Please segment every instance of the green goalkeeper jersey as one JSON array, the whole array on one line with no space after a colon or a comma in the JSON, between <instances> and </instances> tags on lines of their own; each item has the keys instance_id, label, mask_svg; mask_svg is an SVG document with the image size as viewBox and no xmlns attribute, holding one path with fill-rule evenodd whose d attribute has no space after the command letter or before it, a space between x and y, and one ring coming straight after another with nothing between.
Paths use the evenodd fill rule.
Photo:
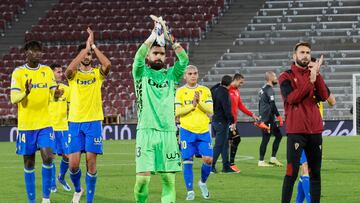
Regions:
<instances>
[{"instance_id":1,"label":"green goalkeeper jersey","mask_svg":"<svg viewBox=\"0 0 360 203\"><path fill-rule=\"evenodd\" d=\"M174 65L168 69L154 70L147 66L145 62L145 59L150 49L144 44L142 44L135 56L132 73L133 75L137 101L138 121L137 129L153 129L161 131L176 131L175 120L175 110L174 106L175 100L176 85L180 82L182 78L189 61L186 53L184 50L177 54L178 60Z\"/></svg>"}]
</instances>

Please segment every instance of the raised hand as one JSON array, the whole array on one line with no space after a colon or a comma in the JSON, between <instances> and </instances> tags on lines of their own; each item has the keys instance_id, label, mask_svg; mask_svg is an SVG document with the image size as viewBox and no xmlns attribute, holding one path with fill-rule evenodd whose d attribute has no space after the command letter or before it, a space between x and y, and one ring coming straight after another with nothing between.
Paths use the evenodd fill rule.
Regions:
<instances>
[{"instance_id":1,"label":"raised hand","mask_svg":"<svg viewBox=\"0 0 360 203\"><path fill-rule=\"evenodd\" d=\"M317 68L313 68L309 69L310 71L310 82L313 83L316 81L317 72Z\"/></svg>"},{"instance_id":2,"label":"raised hand","mask_svg":"<svg viewBox=\"0 0 360 203\"><path fill-rule=\"evenodd\" d=\"M193 100L193 106L196 107L199 102L200 96L198 91L195 91L194 97Z\"/></svg>"},{"instance_id":3,"label":"raised hand","mask_svg":"<svg viewBox=\"0 0 360 203\"><path fill-rule=\"evenodd\" d=\"M25 87L25 91L27 96L29 94L32 88L32 79L28 79L30 80L26 80Z\"/></svg>"},{"instance_id":4,"label":"raised hand","mask_svg":"<svg viewBox=\"0 0 360 203\"><path fill-rule=\"evenodd\" d=\"M89 28L88 26L87 31L89 35L88 41L89 39L90 41L91 46L94 42L94 34L90 27Z\"/></svg>"},{"instance_id":5,"label":"raised hand","mask_svg":"<svg viewBox=\"0 0 360 203\"><path fill-rule=\"evenodd\" d=\"M317 73L320 73L320 70L321 66L323 63L324 58L322 54L319 60L317 60L316 64L316 68L315 66Z\"/></svg>"}]
</instances>

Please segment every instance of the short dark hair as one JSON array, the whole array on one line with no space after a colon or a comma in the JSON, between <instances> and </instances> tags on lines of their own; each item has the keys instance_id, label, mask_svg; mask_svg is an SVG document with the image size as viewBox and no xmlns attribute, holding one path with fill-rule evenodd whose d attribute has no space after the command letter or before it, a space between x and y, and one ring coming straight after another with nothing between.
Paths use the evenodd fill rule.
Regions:
<instances>
[{"instance_id":1,"label":"short dark hair","mask_svg":"<svg viewBox=\"0 0 360 203\"><path fill-rule=\"evenodd\" d=\"M155 40L152 45L151 48L154 47L164 47L166 50L166 45L164 46L159 45L156 40Z\"/></svg>"},{"instance_id":2,"label":"short dark hair","mask_svg":"<svg viewBox=\"0 0 360 203\"><path fill-rule=\"evenodd\" d=\"M229 86L230 85L232 81L232 77L228 75L224 75L221 80L221 85L225 86Z\"/></svg>"},{"instance_id":3,"label":"short dark hair","mask_svg":"<svg viewBox=\"0 0 360 203\"><path fill-rule=\"evenodd\" d=\"M235 73L233 77L233 81L237 80L244 79L244 76L240 73Z\"/></svg>"},{"instance_id":4,"label":"short dark hair","mask_svg":"<svg viewBox=\"0 0 360 203\"><path fill-rule=\"evenodd\" d=\"M77 49L78 53L82 51L82 50L86 48L86 44L80 44Z\"/></svg>"},{"instance_id":5,"label":"short dark hair","mask_svg":"<svg viewBox=\"0 0 360 203\"><path fill-rule=\"evenodd\" d=\"M37 49L42 50L42 46L40 42L36 41L31 41L27 42L24 46L24 49L25 51L32 50L36 48L39 48Z\"/></svg>"},{"instance_id":6,"label":"short dark hair","mask_svg":"<svg viewBox=\"0 0 360 203\"><path fill-rule=\"evenodd\" d=\"M55 68L59 68L60 67L61 69L62 66L58 64L54 63L50 65L50 67L53 71Z\"/></svg>"},{"instance_id":7,"label":"short dark hair","mask_svg":"<svg viewBox=\"0 0 360 203\"><path fill-rule=\"evenodd\" d=\"M294 48L295 53L296 52L298 48L298 47L302 46L309 47L307 48L311 49L311 47L310 43L306 42L300 42L296 44Z\"/></svg>"},{"instance_id":8,"label":"short dark hair","mask_svg":"<svg viewBox=\"0 0 360 203\"><path fill-rule=\"evenodd\" d=\"M311 62L316 62L317 59L313 57L311 58Z\"/></svg>"}]
</instances>

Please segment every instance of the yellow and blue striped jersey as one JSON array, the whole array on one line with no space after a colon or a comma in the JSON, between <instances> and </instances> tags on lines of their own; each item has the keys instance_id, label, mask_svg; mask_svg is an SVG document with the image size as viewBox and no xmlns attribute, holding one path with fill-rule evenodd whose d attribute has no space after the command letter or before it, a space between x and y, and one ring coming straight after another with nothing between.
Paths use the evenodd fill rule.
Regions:
<instances>
[{"instance_id":1,"label":"yellow and blue striped jersey","mask_svg":"<svg viewBox=\"0 0 360 203\"><path fill-rule=\"evenodd\" d=\"M56 82L54 78L54 74L50 67L40 64L35 68L30 68L26 63L25 65L18 67L14 70L12 74L11 85L11 91L16 91L25 92L25 85L26 81L31 79L32 88L29 94L23 100L18 103L18 130L36 130L52 126L51 125L49 111L49 99L51 95L51 89L57 86Z\"/></svg>"},{"instance_id":2,"label":"yellow and blue striped jersey","mask_svg":"<svg viewBox=\"0 0 360 203\"><path fill-rule=\"evenodd\" d=\"M56 101L54 98L50 98L49 112L50 112L51 121L54 131L63 131L68 130L68 103L70 100L70 93L69 88L67 85L60 83L59 85L59 89L63 89L64 91L63 95L59 98Z\"/></svg>"},{"instance_id":3,"label":"yellow and blue striped jersey","mask_svg":"<svg viewBox=\"0 0 360 203\"><path fill-rule=\"evenodd\" d=\"M210 120L209 117L211 113L212 115L213 109L213 103L211 94L210 89L202 85L198 85L192 88L186 85L176 90L176 102L175 100L176 113L180 118L180 126L185 129L192 132L201 134L209 131L209 124ZM198 91L200 95L199 104L194 108L192 102L196 91Z\"/></svg>"},{"instance_id":4,"label":"yellow and blue striped jersey","mask_svg":"<svg viewBox=\"0 0 360 203\"><path fill-rule=\"evenodd\" d=\"M69 122L87 122L92 121L103 120L104 116L103 115L102 104L101 87L103 82L106 78L100 72L100 67L95 67L88 71L81 71L79 68L78 70L73 78L68 80L69 84L70 92Z\"/></svg>"}]
</instances>

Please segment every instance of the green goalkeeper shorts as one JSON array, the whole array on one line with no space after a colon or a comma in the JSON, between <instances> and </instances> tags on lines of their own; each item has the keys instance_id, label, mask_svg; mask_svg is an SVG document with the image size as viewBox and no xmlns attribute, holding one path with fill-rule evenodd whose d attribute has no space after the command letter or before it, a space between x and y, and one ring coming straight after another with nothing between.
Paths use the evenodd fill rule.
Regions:
<instances>
[{"instance_id":1,"label":"green goalkeeper shorts","mask_svg":"<svg viewBox=\"0 0 360 203\"><path fill-rule=\"evenodd\" d=\"M176 136L176 132L169 132L159 131L152 129L138 129L136 136L136 173L145 172L176 172L182 170L181 159L179 151L179 147Z\"/></svg>"}]
</instances>

